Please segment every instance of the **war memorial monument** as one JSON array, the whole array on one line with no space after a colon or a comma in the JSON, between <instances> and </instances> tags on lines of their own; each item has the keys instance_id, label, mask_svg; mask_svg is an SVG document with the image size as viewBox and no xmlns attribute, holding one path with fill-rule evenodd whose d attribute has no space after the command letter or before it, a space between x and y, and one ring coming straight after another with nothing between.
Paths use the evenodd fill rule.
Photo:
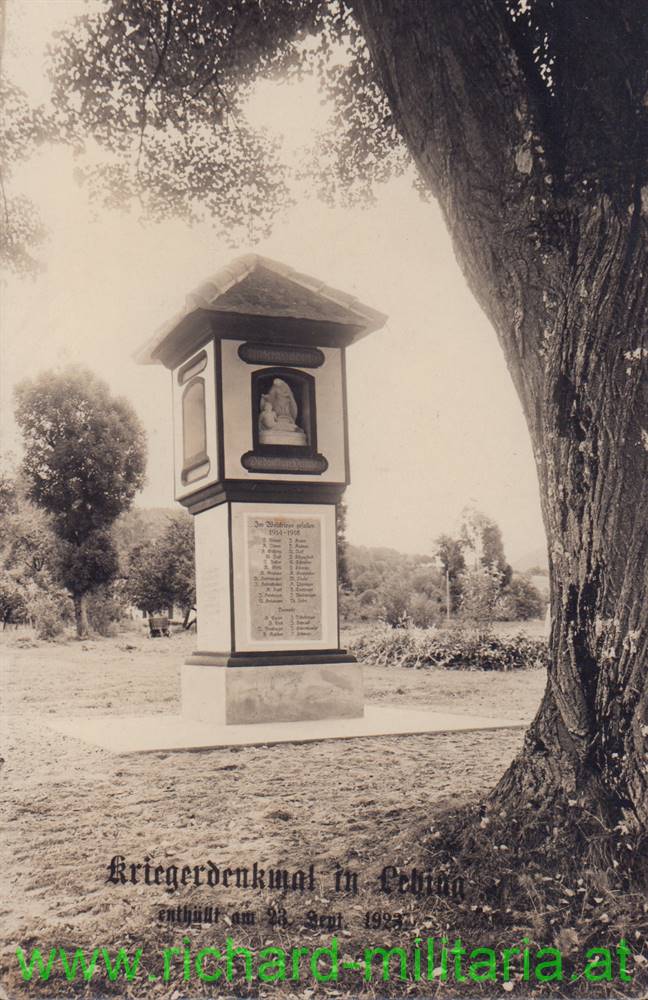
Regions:
<instances>
[{"instance_id":1,"label":"war memorial monument","mask_svg":"<svg viewBox=\"0 0 648 1000\"><path fill-rule=\"evenodd\" d=\"M340 643L337 573L336 508L350 480L345 354L348 347L385 324L387 317L347 294L268 258L251 253L236 259L187 296L185 307L135 354L139 364L162 364L170 371L174 435L174 498L193 515L195 530L197 618L197 648L181 667L181 716L127 716L51 721L53 729L119 753L402 734L511 727L511 720L434 713L398 706L364 705L362 666Z\"/></svg>"}]
</instances>

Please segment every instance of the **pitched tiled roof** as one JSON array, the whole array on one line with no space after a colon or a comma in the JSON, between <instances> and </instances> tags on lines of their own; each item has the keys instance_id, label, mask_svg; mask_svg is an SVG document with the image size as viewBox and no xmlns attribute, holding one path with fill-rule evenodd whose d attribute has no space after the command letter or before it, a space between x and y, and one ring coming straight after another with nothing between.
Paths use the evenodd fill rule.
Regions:
<instances>
[{"instance_id":1,"label":"pitched tiled roof","mask_svg":"<svg viewBox=\"0 0 648 1000\"><path fill-rule=\"evenodd\" d=\"M187 296L185 308L162 327L148 343L135 355L140 363L154 363L157 359L157 351L183 321L197 311L202 311L262 317L301 319L347 326L354 330L353 341L383 326L388 317L359 302L355 297L328 286L319 280L300 273L280 262L255 254L247 254L234 260L203 283Z\"/></svg>"}]
</instances>

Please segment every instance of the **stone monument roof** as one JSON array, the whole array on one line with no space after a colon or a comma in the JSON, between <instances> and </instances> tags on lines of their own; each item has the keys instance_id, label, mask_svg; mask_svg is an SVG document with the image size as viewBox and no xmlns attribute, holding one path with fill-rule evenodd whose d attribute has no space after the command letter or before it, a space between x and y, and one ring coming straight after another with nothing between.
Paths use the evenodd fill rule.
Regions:
<instances>
[{"instance_id":1,"label":"stone monument roof","mask_svg":"<svg viewBox=\"0 0 648 1000\"><path fill-rule=\"evenodd\" d=\"M343 342L348 344L383 326L388 317L358 301L355 297L326 285L320 280L300 273L285 264L257 254L250 253L239 257L210 277L187 296L185 307L160 329L135 355L137 362L151 364L162 360L172 339L187 335L191 321L207 314L220 317L224 323L243 317L289 322L291 330L286 332L286 339L302 339L296 333L295 321L305 321L304 331L312 330L314 323L320 329L329 325L337 330L344 329Z\"/></svg>"}]
</instances>

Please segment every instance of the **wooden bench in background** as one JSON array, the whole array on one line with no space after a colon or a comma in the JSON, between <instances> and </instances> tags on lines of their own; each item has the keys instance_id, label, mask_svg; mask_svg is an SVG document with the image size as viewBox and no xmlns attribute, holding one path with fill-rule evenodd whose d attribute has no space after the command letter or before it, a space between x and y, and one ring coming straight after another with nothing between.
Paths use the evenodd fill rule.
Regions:
<instances>
[{"instance_id":1,"label":"wooden bench in background","mask_svg":"<svg viewBox=\"0 0 648 1000\"><path fill-rule=\"evenodd\" d=\"M170 633L171 620L165 616L149 616L148 620L149 630L149 634L151 638L162 637L169 637Z\"/></svg>"},{"instance_id":2,"label":"wooden bench in background","mask_svg":"<svg viewBox=\"0 0 648 1000\"><path fill-rule=\"evenodd\" d=\"M196 625L196 617L188 621L180 620L173 620L166 616L156 615L158 616L151 616L147 619L149 628L149 638L162 637L169 637L172 626L181 628L186 630L190 629Z\"/></svg>"}]
</instances>

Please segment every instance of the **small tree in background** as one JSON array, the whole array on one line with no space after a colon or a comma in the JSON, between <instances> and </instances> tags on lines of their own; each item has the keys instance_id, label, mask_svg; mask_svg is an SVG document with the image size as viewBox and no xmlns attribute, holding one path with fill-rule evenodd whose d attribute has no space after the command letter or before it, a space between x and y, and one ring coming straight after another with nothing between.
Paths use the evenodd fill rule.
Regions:
<instances>
[{"instance_id":1,"label":"small tree in background","mask_svg":"<svg viewBox=\"0 0 648 1000\"><path fill-rule=\"evenodd\" d=\"M133 548L130 554L129 567L125 585L125 592L129 601L147 615L167 611L173 604L172 588L160 566L158 558L158 544L154 542L146 542Z\"/></svg>"},{"instance_id":2,"label":"small tree in background","mask_svg":"<svg viewBox=\"0 0 648 1000\"><path fill-rule=\"evenodd\" d=\"M503 620L525 620L542 617L546 610L546 602L537 587L525 576L515 576L500 597L498 604L498 617Z\"/></svg>"},{"instance_id":3,"label":"small tree in background","mask_svg":"<svg viewBox=\"0 0 648 1000\"><path fill-rule=\"evenodd\" d=\"M117 516L131 505L134 496L143 484L146 455L145 435L139 420L127 400L112 398L106 384L87 370L68 369L61 373L48 373L22 383L16 389L16 419L23 435L25 451L22 467L29 499L49 513L55 534L62 544L61 574L74 603L77 634L80 638L88 632L86 597L89 592L113 578L118 568L115 550L107 532Z\"/></svg>"},{"instance_id":4,"label":"small tree in background","mask_svg":"<svg viewBox=\"0 0 648 1000\"><path fill-rule=\"evenodd\" d=\"M449 582L451 610L458 606L461 598L461 575L465 569L465 560L463 552L464 542L460 539L455 539L447 534L442 534L435 540L435 554L439 558L445 576Z\"/></svg>"},{"instance_id":5,"label":"small tree in background","mask_svg":"<svg viewBox=\"0 0 648 1000\"><path fill-rule=\"evenodd\" d=\"M189 516L183 514L169 519L167 527L159 538L134 547L130 552L128 572L125 587L126 596L137 607L149 614L166 611L176 605L182 609L187 624L191 610L195 605L195 562L193 522Z\"/></svg>"},{"instance_id":6,"label":"small tree in background","mask_svg":"<svg viewBox=\"0 0 648 1000\"><path fill-rule=\"evenodd\" d=\"M462 512L461 539L464 550L470 550L474 553L475 559L482 567L499 572L502 588L508 585L512 577L512 569L505 557L502 535L499 527L493 519L472 508L468 507Z\"/></svg>"},{"instance_id":7,"label":"small tree in background","mask_svg":"<svg viewBox=\"0 0 648 1000\"><path fill-rule=\"evenodd\" d=\"M187 626L191 610L196 606L195 563L195 550L193 517L182 514L172 519L161 539L162 562L172 583L173 603L181 608Z\"/></svg>"},{"instance_id":8,"label":"small tree in background","mask_svg":"<svg viewBox=\"0 0 648 1000\"><path fill-rule=\"evenodd\" d=\"M489 628L495 619L497 603L500 597L502 582L502 576L497 570L484 566L478 566L463 572L461 580L462 587L461 612L462 618L483 628Z\"/></svg>"},{"instance_id":9,"label":"small tree in background","mask_svg":"<svg viewBox=\"0 0 648 1000\"><path fill-rule=\"evenodd\" d=\"M380 593L382 608L382 617L386 623L395 628L405 627L410 620L409 608L411 593L411 588L409 582L400 577L395 576L382 587Z\"/></svg>"}]
</instances>

